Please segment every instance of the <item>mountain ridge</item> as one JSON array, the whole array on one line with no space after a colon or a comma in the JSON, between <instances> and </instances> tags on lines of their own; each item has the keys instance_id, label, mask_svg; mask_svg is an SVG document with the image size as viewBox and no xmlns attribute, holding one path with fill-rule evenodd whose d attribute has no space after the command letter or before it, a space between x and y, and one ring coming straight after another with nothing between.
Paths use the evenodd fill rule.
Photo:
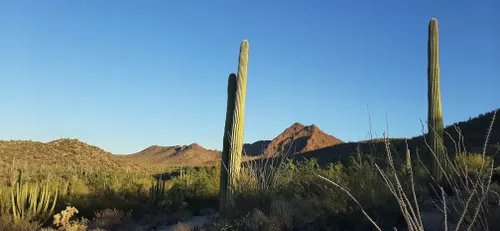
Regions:
<instances>
[{"instance_id":1,"label":"mountain ridge","mask_svg":"<svg viewBox=\"0 0 500 231\"><path fill-rule=\"evenodd\" d=\"M314 124L306 126L297 121L272 140L260 140L253 143L245 143L242 152L244 160L264 156L268 157L273 156L292 150L294 154L334 145L343 142L335 137L325 133ZM188 145L180 145L168 146L152 145L138 152L126 156L129 158L135 159L148 164L208 164L220 161L222 154L220 150L207 149L196 143Z\"/></svg>"},{"instance_id":2,"label":"mountain ridge","mask_svg":"<svg viewBox=\"0 0 500 231\"><path fill-rule=\"evenodd\" d=\"M47 142L24 140L0 140L0 167L9 167L13 161L25 163L34 167L48 165L46 166L82 167L101 168L109 170L130 169L147 166L177 164L211 164L220 160L222 153L218 150L205 148L197 143L192 143L188 145L180 145L168 146L152 145L136 153L121 155L108 152L98 147L76 139L66 138L61 138ZM379 139L345 142L324 132L313 124L306 126L297 122L286 129L272 140L261 140L244 144L243 153L246 159L275 156L290 149L290 154L305 158L317 158L331 161L350 154L359 150L364 153L377 152L384 152L383 139ZM458 126L465 139L463 143L466 149L475 152L480 152L495 109L486 113L482 113L465 121L461 121L448 125L445 129L453 139L458 139L458 133L453 126ZM423 135L406 138L390 138L397 152L406 150L405 142L408 141L408 147L412 150L418 146L423 145ZM488 150L493 149L495 144L500 146L500 115L497 115L489 140L491 144ZM453 148L453 143L446 141L448 146Z\"/></svg>"},{"instance_id":3,"label":"mountain ridge","mask_svg":"<svg viewBox=\"0 0 500 231\"><path fill-rule=\"evenodd\" d=\"M287 128L270 142L265 149L262 154L263 156L268 157L275 156L281 154L295 154L305 152L316 149L335 145L344 142L339 139L335 137L324 132L320 129L314 124L306 126L298 122L296 122Z\"/></svg>"}]
</instances>

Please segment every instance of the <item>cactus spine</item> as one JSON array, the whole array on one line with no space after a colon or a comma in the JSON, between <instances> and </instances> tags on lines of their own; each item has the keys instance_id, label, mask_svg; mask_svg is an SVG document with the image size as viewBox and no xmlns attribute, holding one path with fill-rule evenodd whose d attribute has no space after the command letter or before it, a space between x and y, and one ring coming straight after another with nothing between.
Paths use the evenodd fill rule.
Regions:
<instances>
[{"instance_id":1,"label":"cactus spine","mask_svg":"<svg viewBox=\"0 0 500 231\"><path fill-rule=\"evenodd\" d=\"M238 175L240 171L240 165L243 146L244 126L244 114L246 93L247 77L248 51L249 45L247 40L243 40L240 45L239 62L237 77L234 73L230 74L228 81L228 95L226 117L223 141L223 146L221 170L220 189L220 215L227 215L232 205L232 196Z\"/></svg>"},{"instance_id":2,"label":"cactus spine","mask_svg":"<svg viewBox=\"0 0 500 231\"><path fill-rule=\"evenodd\" d=\"M432 166L432 172L436 181L440 183L442 179L442 173L439 166L440 165L444 167L445 165L443 137L444 137L444 127L442 115L442 108L440 92L440 78L439 55L438 30L438 23L436 19L432 18L429 23L428 46L428 116L429 144L437 158L434 159Z\"/></svg>"}]
</instances>

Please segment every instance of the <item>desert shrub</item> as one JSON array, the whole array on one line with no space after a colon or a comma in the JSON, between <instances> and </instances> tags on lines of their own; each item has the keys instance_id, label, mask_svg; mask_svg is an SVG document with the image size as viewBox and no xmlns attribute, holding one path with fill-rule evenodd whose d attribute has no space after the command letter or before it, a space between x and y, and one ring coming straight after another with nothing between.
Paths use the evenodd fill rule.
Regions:
<instances>
[{"instance_id":1,"label":"desert shrub","mask_svg":"<svg viewBox=\"0 0 500 231\"><path fill-rule=\"evenodd\" d=\"M55 215L54 216L53 224L57 227L58 230L67 231L85 231L87 230L89 221L87 219L83 218L79 219L79 220L74 218L74 215L79 213L79 212L75 207L67 206L66 209Z\"/></svg>"},{"instance_id":2,"label":"desert shrub","mask_svg":"<svg viewBox=\"0 0 500 231\"><path fill-rule=\"evenodd\" d=\"M151 174L132 172L131 173L125 172L81 171L76 172L67 172L61 173L69 182L62 187L65 192L60 201L73 206L79 208L78 216L87 217L93 217L95 211L104 210L108 208L114 208L125 211L133 210L135 217L140 217L148 208L144 205L147 200L149 187L152 185L154 179ZM64 207L59 206L59 209L63 209Z\"/></svg>"},{"instance_id":3,"label":"desert shrub","mask_svg":"<svg viewBox=\"0 0 500 231\"><path fill-rule=\"evenodd\" d=\"M197 170L191 169L187 171L182 175L171 180L171 186L167 191L164 205L168 211L177 211L187 204L187 208L195 213L199 213L200 210L207 207L217 209L219 195L220 173L218 169L214 167L208 167L206 168L202 168Z\"/></svg>"},{"instance_id":4,"label":"desert shrub","mask_svg":"<svg viewBox=\"0 0 500 231\"><path fill-rule=\"evenodd\" d=\"M263 212L257 209L255 209L247 214L236 218L228 219L221 219L217 220L212 224L208 224L201 228L203 230L215 230L226 230L250 231L269 231L292 230L288 229L281 224L284 224L275 218L270 217Z\"/></svg>"},{"instance_id":5,"label":"desert shrub","mask_svg":"<svg viewBox=\"0 0 500 231\"><path fill-rule=\"evenodd\" d=\"M122 225L129 220L130 220L131 216L131 212L123 213L125 212L115 209L106 209L104 210L95 212L95 215L90 224L90 227L95 228L101 228L106 230L110 230L121 225Z\"/></svg>"},{"instance_id":6,"label":"desert shrub","mask_svg":"<svg viewBox=\"0 0 500 231\"><path fill-rule=\"evenodd\" d=\"M40 227L39 223L35 223L31 222L28 220L23 220L16 222L12 219L12 216L4 214L3 213L0 217L0 230L19 231L31 231L36 230Z\"/></svg>"},{"instance_id":7,"label":"desert shrub","mask_svg":"<svg viewBox=\"0 0 500 231\"><path fill-rule=\"evenodd\" d=\"M345 163L332 163L323 168L316 159L311 159L295 162L284 160L279 163L262 161L243 165L242 174L239 178L235 201L234 221L227 221L224 225L233 227L228 230L260 230L264 227L279 230L291 230L291 227L308 230L329 229L351 229L371 226L371 223L360 214L357 205L351 201L340 189L325 181L319 181L317 175L323 175L343 183L366 205L366 210L373 216L395 223L399 222L399 208L396 202L392 200L392 193L385 187L383 179L379 175L374 162L381 161L373 157L360 155L353 157Z\"/></svg>"},{"instance_id":8,"label":"desert shrub","mask_svg":"<svg viewBox=\"0 0 500 231\"><path fill-rule=\"evenodd\" d=\"M484 170L488 171L490 167L492 162L492 158L488 156L483 156L482 154L478 153L460 153L456 155L456 161L457 163L461 168L476 172L480 170L482 166Z\"/></svg>"}]
</instances>

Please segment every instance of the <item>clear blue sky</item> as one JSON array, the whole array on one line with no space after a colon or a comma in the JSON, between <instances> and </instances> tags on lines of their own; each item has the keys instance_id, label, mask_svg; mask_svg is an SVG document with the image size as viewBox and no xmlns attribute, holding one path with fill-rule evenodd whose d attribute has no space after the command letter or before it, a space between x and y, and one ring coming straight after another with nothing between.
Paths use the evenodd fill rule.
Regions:
<instances>
[{"instance_id":1,"label":"clear blue sky","mask_svg":"<svg viewBox=\"0 0 500 231\"><path fill-rule=\"evenodd\" d=\"M441 79L444 121L447 125L500 107L500 1L296 1L194 1L189 0L147 1L59 1L0 1L0 139L27 139L48 141L63 137L77 138L115 153L133 153L153 144L168 145L198 143L208 148L221 149L225 115L227 78L230 72L236 72L240 41L247 38L250 45L245 131L245 142L273 138L296 121L306 124L315 124L326 132L346 141L366 139L369 129L367 103L370 109L373 132L380 136L386 129L386 115L390 136L407 137L421 134L420 120L427 117L426 61L428 21L434 16L439 20Z\"/></svg>"}]
</instances>

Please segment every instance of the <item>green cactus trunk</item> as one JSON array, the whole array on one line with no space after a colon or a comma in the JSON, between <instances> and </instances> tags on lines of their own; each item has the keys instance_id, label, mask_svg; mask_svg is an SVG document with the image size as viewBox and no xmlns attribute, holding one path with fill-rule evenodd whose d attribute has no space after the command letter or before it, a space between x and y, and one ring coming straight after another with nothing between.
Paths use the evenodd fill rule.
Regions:
<instances>
[{"instance_id":1,"label":"green cactus trunk","mask_svg":"<svg viewBox=\"0 0 500 231\"><path fill-rule=\"evenodd\" d=\"M441 183L442 179L442 172L439 166L440 165L445 168L446 164L444 156L445 155L444 146L444 127L442 113L442 108L440 92L440 78L439 55L438 30L438 21L434 18L429 21L428 56L428 128L429 132L428 139L429 137L428 143L437 157L433 159L432 169L432 173L437 182Z\"/></svg>"},{"instance_id":2,"label":"green cactus trunk","mask_svg":"<svg viewBox=\"0 0 500 231\"><path fill-rule=\"evenodd\" d=\"M409 170L413 169L412 168L412 166L411 153L409 149L407 149L406 152L406 168Z\"/></svg>"},{"instance_id":3,"label":"green cactus trunk","mask_svg":"<svg viewBox=\"0 0 500 231\"><path fill-rule=\"evenodd\" d=\"M222 162L221 167L220 192L220 214L225 217L231 209L232 205L232 196L238 175L239 176L242 151L243 147L244 125L244 114L246 93L247 77L248 50L249 48L248 41L244 40L240 46L239 62L238 71L238 77L234 74L230 74L228 81L228 96L226 117L223 142Z\"/></svg>"}]
</instances>

